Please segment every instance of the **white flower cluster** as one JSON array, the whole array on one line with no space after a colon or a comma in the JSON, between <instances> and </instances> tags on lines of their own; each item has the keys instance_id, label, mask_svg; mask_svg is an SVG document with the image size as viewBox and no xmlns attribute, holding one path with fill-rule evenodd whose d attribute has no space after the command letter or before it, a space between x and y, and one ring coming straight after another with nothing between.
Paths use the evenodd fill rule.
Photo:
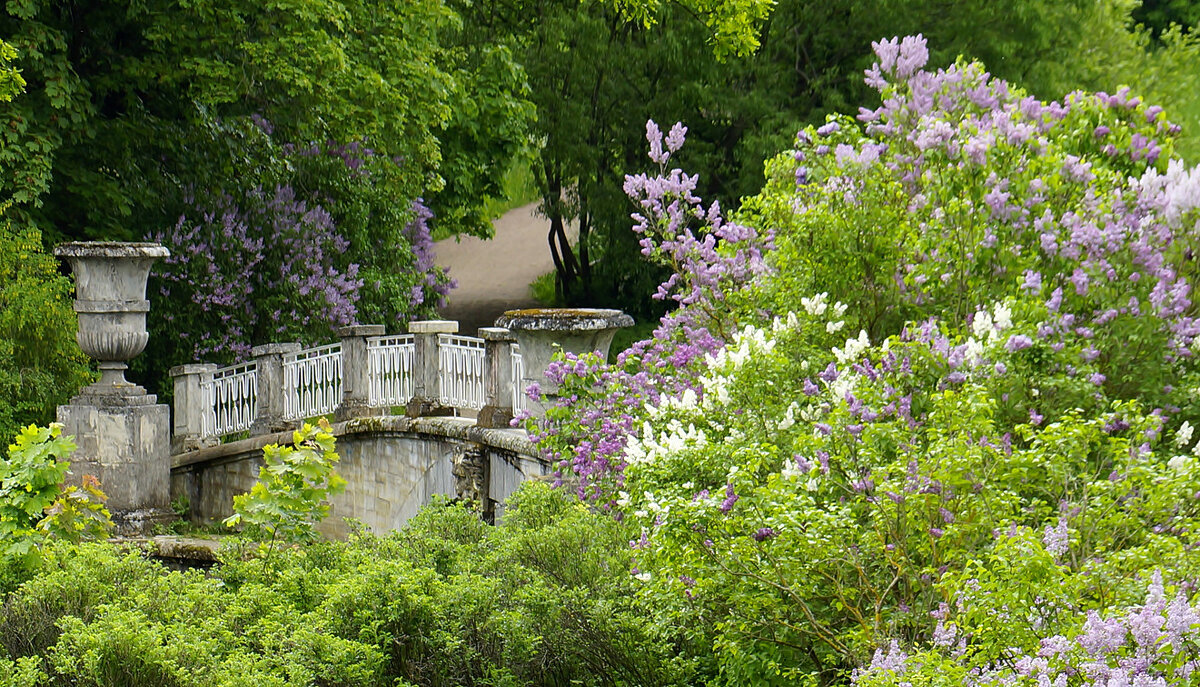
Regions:
<instances>
[{"instance_id":1,"label":"white flower cluster","mask_svg":"<svg viewBox=\"0 0 1200 687\"><path fill-rule=\"evenodd\" d=\"M663 430L656 430L650 422L644 422L641 434L630 438L626 445L624 455L629 464L653 462L688 449L699 449L708 445L708 438L703 429L697 429L692 422L685 427L678 419L671 419Z\"/></svg>"},{"instance_id":2,"label":"white flower cluster","mask_svg":"<svg viewBox=\"0 0 1200 687\"><path fill-rule=\"evenodd\" d=\"M828 311L831 315L826 327L827 333L834 333L840 330L845 324L841 319L846 311L847 306L840 302L829 305L828 300L828 293L821 293L809 298L801 298L801 303L808 314L817 317L823 317Z\"/></svg>"},{"instance_id":3,"label":"white flower cluster","mask_svg":"<svg viewBox=\"0 0 1200 687\"><path fill-rule=\"evenodd\" d=\"M769 354L774 348L776 343L766 330L750 325L743 329L734 336L734 340L715 353L706 356L706 362L709 373L701 377L700 382L704 391L704 408L711 408L714 402L725 404L730 402L729 387L737 371L751 358Z\"/></svg>"},{"instance_id":4,"label":"white flower cluster","mask_svg":"<svg viewBox=\"0 0 1200 687\"><path fill-rule=\"evenodd\" d=\"M1189 422L1185 420L1176 432L1173 442L1176 448L1185 450L1191 445L1191 455L1176 455L1169 460L1168 466L1177 473L1183 474L1191 472L1196 464L1195 458L1200 458L1200 440L1192 446L1192 440L1195 428Z\"/></svg>"},{"instance_id":5,"label":"white flower cluster","mask_svg":"<svg viewBox=\"0 0 1200 687\"><path fill-rule=\"evenodd\" d=\"M993 306L992 313L984 309L975 313L972 323L972 331L977 338L986 340L988 344L992 344L1000 333L1012 327L1012 315L1011 310L1006 304L998 303Z\"/></svg>"},{"instance_id":6,"label":"white flower cluster","mask_svg":"<svg viewBox=\"0 0 1200 687\"><path fill-rule=\"evenodd\" d=\"M858 361L862 355L871 345L867 334L865 330L861 330L857 338L847 339L844 347L840 348L835 347L832 350L839 365Z\"/></svg>"}]
</instances>

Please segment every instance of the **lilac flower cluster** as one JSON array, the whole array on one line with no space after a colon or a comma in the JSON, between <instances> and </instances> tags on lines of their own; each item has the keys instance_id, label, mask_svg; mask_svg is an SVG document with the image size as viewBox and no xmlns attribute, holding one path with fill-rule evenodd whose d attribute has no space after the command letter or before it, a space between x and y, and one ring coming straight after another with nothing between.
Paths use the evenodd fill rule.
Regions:
<instances>
[{"instance_id":1,"label":"lilac flower cluster","mask_svg":"<svg viewBox=\"0 0 1200 687\"><path fill-rule=\"evenodd\" d=\"M633 217L644 255L673 267L673 275L658 288L655 298L675 300L680 306L664 317L651 336L618 355L615 365L605 365L594 356L567 355L551 365L546 375L561 385L561 395L543 423L525 423L533 440L563 473L572 472L580 481L580 496L607 499L623 482L624 446L644 405L657 405L664 397L677 397L687 391L700 392L698 381L705 356L721 348L730 329L730 314L724 299L770 271L764 257L772 247L770 232L761 233L750 227L724 221L717 201L706 207L695 194L698 177L685 175L680 169L666 170L666 164L685 142L686 128L676 123L665 138L653 120L646 124L651 160L660 165L659 174L626 176L625 191L640 206Z\"/></svg>"},{"instance_id":2,"label":"lilac flower cluster","mask_svg":"<svg viewBox=\"0 0 1200 687\"><path fill-rule=\"evenodd\" d=\"M1076 684L1081 678L1085 684L1113 687L1164 687L1177 684L1190 684L1200 671L1200 612L1181 590L1170 602L1166 597L1161 571L1154 570L1145 602L1122 613L1106 617L1093 610L1089 612L1078 634L1068 635L1057 634L1043 638L1037 653L1012 657L970 669L963 684L971 687L1030 684L1047 685ZM870 685L889 682L889 676L938 673L935 658L928 654L906 653L894 639L887 650L878 649L868 667L853 672L852 685Z\"/></svg>"},{"instance_id":3,"label":"lilac flower cluster","mask_svg":"<svg viewBox=\"0 0 1200 687\"><path fill-rule=\"evenodd\" d=\"M868 83L882 92L882 106L860 111L861 128L845 118L802 133L793 158L805 181L794 189L799 216L866 216L872 211L860 197L866 188L894 188L909 199L885 225L918 228L911 240L897 240L887 263L872 267L892 274L896 296L873 293L870 303L933 315L957 315L1009 297L1039 299L1054 313L1032 337L1024 333L1009 340L1013 351L1035 345L1070 346L1080 337L1093 340L1081 355L1100 366L1086 378L1092 385L1113 387L1123 397L1142 397L1164 406L1184 404L1160 392L1169 378L1180 376L1179 360L1192 358L1200 327L1190 294L1195 281L1190 248L1200 240L1200 172L1166 159L1178 130L1157 107L1149 106L1123 89L1115 93L1072 93L1061 101L1042 102L991 76L976 62L927 71L925 40L919 36L875 43L877 61L866 73ZM1139 355L1126 345L1131 337L1147 343Z\"/></svg>"},{"instance_id":4,"label":"lilac flower cluster","mask_svg":"<svg viewBox=\"0 0 1200 687\"><path fill-rule=\"evenodd\" d=\"M424 204L423 199L419 198L412 202L413 219L404 227L403 234L409 241L416 259L415 270L421 280L411 288L410 305L414 308L423 304L430 295L436 295L438 299L437 307L443 306L449 293L457 285L454 280L446 280L436 266L436 257L429 222L433 217L432 211Z\"/></svg>"},{"instance_id":5,"label":"lilac flower cluster","mask_svg":"<svg viewBox=\"0 0 1200 687\"><path fill-rule=\"evenodd\" d=\"M208 203L199 202L170 229L157 232L148 239L167 245L172 254L155 271L159 294L180 306L164 315L164 331L188 342L193 360L234 361L245 359L253 345L272 340L312 340L328 338L332 328L354 322L360 282L357 264L340 265L339 258L349 246L335 229L331 216L323 207L297 199L291 186L279 186L271 192L255 188L241 206L227 195Z\"/></svg>"}]
</instances>

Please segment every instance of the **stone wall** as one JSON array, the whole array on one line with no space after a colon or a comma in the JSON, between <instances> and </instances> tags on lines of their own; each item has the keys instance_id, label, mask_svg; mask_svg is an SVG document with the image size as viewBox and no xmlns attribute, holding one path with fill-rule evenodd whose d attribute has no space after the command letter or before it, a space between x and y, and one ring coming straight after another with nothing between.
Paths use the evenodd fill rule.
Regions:
<instances>
[{"instance_id":1,"label":"stone wall","mask_svg":"<svg viewBox=\"0 0 1200 687\"><path fill-rule=\"evenodd\" d=\"M523 431L477 427L473 420L453 417L414 418L389 416L357 419L332 424L341 460L336 471L348 482L345 492L333 498L331 513L319 529L328 536L344 536L348 531L343 518L359 519L376 533L398 529L437 493L453 498L470 498L482 503L486 518L526 479L545 477L552 469L540 459ZM197 523L213 522L232 514L232 496L248 491L256 481L264 445L292 442L291 432L279 432L172 456L171 498L185 497L190 505L190 518Z\"/></svg>"}]
</instances>

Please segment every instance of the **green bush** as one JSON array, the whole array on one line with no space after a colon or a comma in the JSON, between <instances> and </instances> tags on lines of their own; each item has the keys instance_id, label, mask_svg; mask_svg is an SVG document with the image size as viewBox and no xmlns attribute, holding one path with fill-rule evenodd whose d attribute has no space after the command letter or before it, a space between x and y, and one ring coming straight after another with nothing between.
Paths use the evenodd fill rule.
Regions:
<instances>
[{"instance_id":1,"label":"green bush","mask_svg":"<svg viewBox=\"0 0 1200 687\"><path fill-rule=\"evenodd\" d=\"M321 542L277 551L266 561L253 549L225 548L220 565L208 574L170 571L110 544L49 544L37 574L7 595L0 614L0 668L13 672L7 684L152 685L346 685L647 685L692 684L693 666L679 656L668 629L653 626L633 595L627 528L541 484L525 485L511 500L503 525L487 527L467 505L440 503L427 507L401 531L382 537L359 533L346 542Z\"/></svg>"},{"instance_id":2,"label":"green bush","mask_svg":"<svg viewBox=\"0 0 1200 687\"><path fill-rule=\"evenodd\" d=\"M44 424L53 420L56 406L64 403L94 378L86 358L75 341L76 317L70 306L71 280L59 273L57 261L43 251L41 235L36 229L16 225L4 216L0 207L0 305L0 442L8 442L20 428L32 423Z\"/></svg>"}]
</instances>

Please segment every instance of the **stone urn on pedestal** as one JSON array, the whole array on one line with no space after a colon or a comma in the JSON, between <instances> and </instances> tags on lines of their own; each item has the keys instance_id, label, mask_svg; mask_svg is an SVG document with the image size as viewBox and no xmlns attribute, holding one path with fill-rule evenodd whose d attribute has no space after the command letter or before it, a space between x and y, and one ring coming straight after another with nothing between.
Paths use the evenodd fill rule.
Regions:
<instances>
[{"instance_id":1,"label":"stone urn on pedestal","mask_svg":"<svg viewBox=\"0 0 1200 687\"><path fill-rule=\"evenodd\" d=\"M155 396L124 378L128 362L143 351L149 339L145 319L150 305L144 294L152 263L170 254L162 245L146 243L86 242L60 244L53 253L69 263L77 286L74 307L80 324L75 338L84 352L99 363L101 379L81 390L68 405L58 406L58 420L65 425L64 433L74 435L78 449L72 457L70 481L78 483L85 474L97 477L109 498L107 503L119 535L146 534L154 524L174 517L169 508L170 461L169 440L170 415L168 406L158 404Z\"/></svg>"},{"instance_id":2,"label":"stone urn on pedestal","mask_svg":"<svg viewBox=\"0 0 1200 687\"><path fill-rule=\"evenodd\" d=\"M575 308L543 308L506 311L496 322L496 326L509 329L517 339L522 358L523 376L519 383L522 390L535 383L541 387L543 402L530 401L528 407L535 417L543 416L546 408L552 406L558 391L558 384L547 378L545 372L557 351L579 354L594 352L606 359L614 336L619 329L632 326L634 322L630 316L618 310Z\"/></svg>"}]
</instances>

